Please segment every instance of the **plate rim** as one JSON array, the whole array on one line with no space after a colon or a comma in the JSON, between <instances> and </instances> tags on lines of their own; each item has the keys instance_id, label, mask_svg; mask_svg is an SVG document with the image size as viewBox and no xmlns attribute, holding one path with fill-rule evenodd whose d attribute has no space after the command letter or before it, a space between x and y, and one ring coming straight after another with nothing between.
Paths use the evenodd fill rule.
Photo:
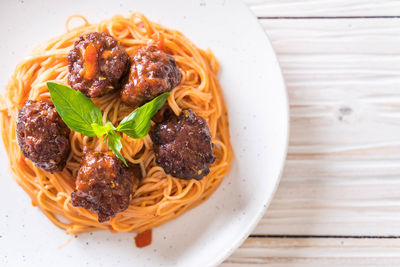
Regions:
<instances>
[{"instance_id":1,"label":"plate rim","mask_svg":"<svg viewBox=\"0 0 400 267\"><path fill-rule=\"evenodd\" d=\"M282 156L280 160L280 165L278 174L275 180L271 194L267 196L260 210L251 223L248 224L246 228L232 244L234 244L220 254L221 256L210 261L210 263L206 266L217 266L224 262L228 258L242 245L256 227L268 209L274 197L280 183L282 176L284 168L288 150L289 139L290 125L289 100L287 88L280 63L277 56L275 49L273 48L271 40L267 32L264 30L257 17L251 10L248 5L246 5L242 0L238 0L251 15L253 20L257 23L257 27L264 32L264 41L266 41L270 47L273 53L273 56L276 61L278 67L280 79L282 83L284 91L284 103L283 104L285 112L285 121L284 125L286 129L285 130L285 140L283 152Z\"/></svg>"}]
</instances>

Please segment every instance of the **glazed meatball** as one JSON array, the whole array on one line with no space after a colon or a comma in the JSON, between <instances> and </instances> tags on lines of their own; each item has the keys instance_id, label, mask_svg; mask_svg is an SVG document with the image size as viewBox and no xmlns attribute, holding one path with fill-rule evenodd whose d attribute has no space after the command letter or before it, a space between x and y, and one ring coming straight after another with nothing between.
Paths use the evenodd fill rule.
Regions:
<instances>
[{"instance_id":1,"label":"glazed meatball","mask_svg":"<svg viewBox=\"0 0 400 267\"><path fill-rule=\"evenodd\" d=\"M97 32L92 32L76 41L73 48L68 54L69 72L69 83L73 89L80 91L89 97L99 97L119 88L121 79L125 73L129 70L129 57L123 47L119 45L118 41L108 34Z\"/></svg>"},{"instance_id":2,"label":"glazed meatball","mask_svg":"<svg viewBox=\"0 0 400 267\"><path fill-rule=\"evenodd\" d=\"M17 137L20 148L24 156L29 159L38 167L44 170L52 173L62 171L65 166L70 150L70 145L69 138L70 130L62 120L53 105L40 101L27 100L19 112L17 122Z\"/></svg>"},{"instance_id":3,"label":"glazed meatball","mask_svg":"<svg viewBox=\"0 0 400 267\"><path fill-rule=\"evenodd\" d=\"M71 193L72 204L73 206L85 208L97 213L99 222L104 222L115 216L116 213L124 211L128 208L135 178L141 178L140 172L140 168L136 165L125 166L123 162L110 152L106 153L98 152L88 152L83 155L80 169L77 176L76 183L76 190Z\"/></svg>"},{"instance_id":4,"label":"glazed meatball","mask_svg":"<svg viewBox=\"0 0 400 267\"><path fill-rule=\"evenodd\" d=\"M216 158L212 150L213 146L209 129L205 119L196 115L191 109L183 110L179 117L172 115L166 118L163 122L155 124L152 128L150 134L153 144L157 164L162 167L166 173L178 178L185 179L193 179L200 180L209 173L209 166L214 162Z\"/></svg>"},{"instance_id":5,"label":"glazed meatball","mask_svg":"<svg viewBox=\"0 0 400 267\"><path fill-rule=\"evenodd\" d=\"M170 91L180 83L181 79L181 75L174 59L165 53L159 50L154 46L147 46L138 50L132 61L128 79L123 86L121 93L122 101L133 106L139 106L151 100L161 94Z\"/></svg>"}]
</instances>

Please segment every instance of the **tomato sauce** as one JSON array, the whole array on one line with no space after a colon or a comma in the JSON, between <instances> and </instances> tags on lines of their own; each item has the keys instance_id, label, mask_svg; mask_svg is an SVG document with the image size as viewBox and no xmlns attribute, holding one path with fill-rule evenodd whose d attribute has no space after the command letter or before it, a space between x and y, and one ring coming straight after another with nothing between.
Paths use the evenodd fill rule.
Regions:
<instances>
[{"instance_id":1,"label":"tomato sauce","mask_svg":"<svg viewBox=\"0 0 400 267\"><path fill-rule=\"evenodd\" d=\"M135 239L135 243L138 248L142 248L147 246L151 244L152 242L152 229L150 229L136 235Z\"/></svg>"}]
</instances>

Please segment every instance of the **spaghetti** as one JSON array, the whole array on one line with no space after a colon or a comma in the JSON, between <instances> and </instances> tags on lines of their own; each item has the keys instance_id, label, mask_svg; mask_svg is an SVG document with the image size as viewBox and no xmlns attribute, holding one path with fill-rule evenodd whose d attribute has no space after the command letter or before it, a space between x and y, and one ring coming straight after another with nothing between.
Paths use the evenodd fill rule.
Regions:
<instances>
[{"instance_id":1,"label":"spaghetti","mask_svg":"<svg viewBox=\"0 0 400 267\"><path fill-rule=\"evenodd\" d=\"M176 217L207 199L216 189L229 170L234 155L230 143L227 112L219 83L216 76L218 69L218 63L212 52L199 49L186 37L178 31L169 29L150 21L142 14L134 13L127 17L118 15L97 24L90 24L82 17L86 25L69 30L64 34L48 41L35 48L30 56L16 67L15 71L5 90L0 115L2 130L2 136L9 159L11 170L16 181L31 197L33 206L38 206L54 224L72 234L103 229L119 232L141 232L155 227ZM129 55L133 56L138 48L152 41L161 41L165 52L174 57L182 75L181 84L172 90L167 103L177 116L183 109L191 109L204 118L208 123L214 145L215 162L210 168L210 173L200 181L178 179L166 174L163 169L156 164L149 135L142 139L133 139L125 135L122 136L123 149L122 153L126 160L140 165L143 178L135 187L129 207L107 222L99 223L96 214L86 209L73 207L70 196L75 186L75 178L79 169L84 147L99 151L107 151L107 147L102 138L88 137L73 131L70 135L71 151L66 166L62 172L52 174L38 168L22 155L16 140L16 121L19 110L28 99L51 101L46 82L51 81L67 84L68 68L67 56L75 41L81 36L93 31L109 33L123 45ZM104 115L103 120L110 119L115 126L134 109L122 103L117 92L93 99Z\"/></svg>"}]
</instances>

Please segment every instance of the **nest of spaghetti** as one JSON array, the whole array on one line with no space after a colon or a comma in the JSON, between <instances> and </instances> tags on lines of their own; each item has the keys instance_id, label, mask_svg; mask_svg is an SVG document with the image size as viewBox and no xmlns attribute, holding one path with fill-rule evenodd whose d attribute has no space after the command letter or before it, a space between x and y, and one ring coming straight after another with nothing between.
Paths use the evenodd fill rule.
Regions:
<instances>
[{"instance_id":1,"label":"nest of spaghetti","mask_svg":"<svg viewBox=\"0 0 400 267\"><path fill-rule=\"evenodd\" d=\"M217 76L218 63L212 52L199 49L181 33L150 21L142 14L134 13L127 17L118 15L97 24L89 24L84 17L85 25L73 29L40 45L23 61L16 67L2 98L0 115L3 141L8 154L11 171L16 181L31 197L33 205L38 207L57 226L72 234L104 229L114 232L142 232L167 222L204 201L215 191L230 169L233 153L230 142L227 111ZM48 81L69 87L88 99L101 111L103 124L118 125L133 113L163 94L168 93L165 104L149 120L150 129L140 138L134 138L127 132L117 132L120 148L110 151L110 136L91 136L70 126L66 118L71 112L61 113L47 85Z\"/></svg>"}]
</instances>

